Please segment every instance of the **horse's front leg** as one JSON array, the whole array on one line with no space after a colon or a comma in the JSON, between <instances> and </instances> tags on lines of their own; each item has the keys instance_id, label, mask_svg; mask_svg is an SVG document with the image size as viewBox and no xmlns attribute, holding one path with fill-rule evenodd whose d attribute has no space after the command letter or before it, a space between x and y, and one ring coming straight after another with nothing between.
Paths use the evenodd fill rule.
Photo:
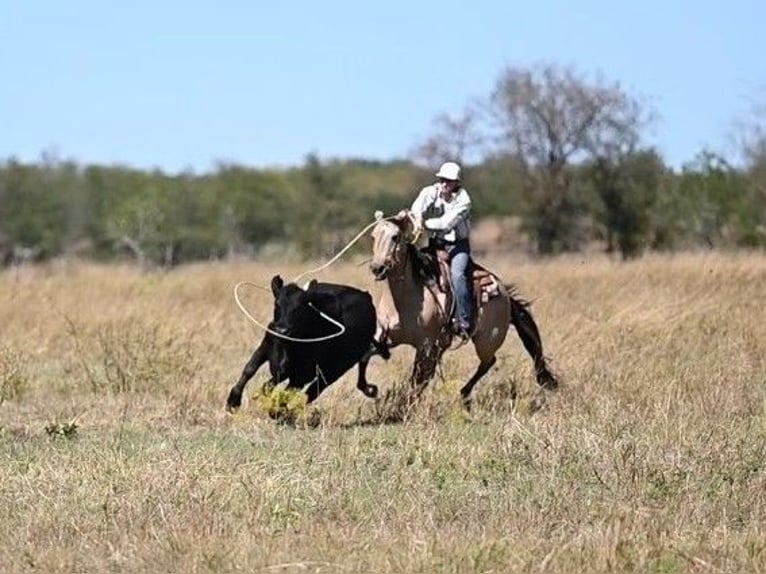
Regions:
<instances>
[{"instance_id":1,"label":"horse's front leg","mask_svg":"<svg viewBox=\"0 0 766 574\"><path fill-rule=\"evenodd\" d=\"M417 397L421 394L435 374L440 359L444 349L428 340L427 340L417 348L412 372L410 380L411 386Z\"/></svg>"}]
</instances>

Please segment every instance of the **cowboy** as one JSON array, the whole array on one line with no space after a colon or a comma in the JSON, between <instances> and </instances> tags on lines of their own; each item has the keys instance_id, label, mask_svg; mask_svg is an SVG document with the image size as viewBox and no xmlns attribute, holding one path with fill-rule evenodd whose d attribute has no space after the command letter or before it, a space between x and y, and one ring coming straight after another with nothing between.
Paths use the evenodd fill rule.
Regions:
<instances>
[{"instance_id":1,"label":"cowboy","mask_svg":"<svg viewBox=\"0 0 766 574\"><path fill-rule=\"evenodd\" d=\"M456 316L453 325L455 332L464 342L469 339L472 326L472 309L470 271L470 221L471 199L466 189L461 186L461 168L456 162L445 162L436 173L437 181L433 184L422 188L410 209L414 222L416 235L422 228L428 232L430 249L444 249L448 254L451 278L456 304Z\"/></svg>"}]
</instances>

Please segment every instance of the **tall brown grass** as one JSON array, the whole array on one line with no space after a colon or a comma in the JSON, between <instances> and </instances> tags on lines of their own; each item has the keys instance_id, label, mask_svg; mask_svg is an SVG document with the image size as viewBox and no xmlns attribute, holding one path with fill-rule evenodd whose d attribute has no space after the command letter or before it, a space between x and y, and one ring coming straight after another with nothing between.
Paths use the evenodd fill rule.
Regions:
<instances>
[{"instance_id":1,"label":"tall brown grass","mask_svg":"<svg viewBox=\"0 0 766 574\"><path fill-rule=\"evenodd\" d=\"M447 355L439 377L405 417L390 417L409 372L412 351L397 348L388 364L374 359L368 376L382 387L377 403L355 391L352 373L335 383L310 409L312 425L276 425L254 399L265 372L252 381L245 407L233 417L223 412L225 397L261 334L236 309L230 288L242 278L266 284L275 271L292 278L305 268L243 263L197 265L155 275L127 267L64 263L8 270L0 274L0 572L514 572L634 571L647 572L766 571L766 258L760 254L652 256L626 265L599 258L563 258L545 262L487 261L533 302L533 312L563 385L557 393L541 393L535 388L531 362L512 330L494 371L477 387L475 406L469 417L459 408L458 389L476 366L469 346ZM331 267L319 277L378 291L363 268L348 264ZM271 295L253 289L246 302L256 317L269 318Z\"/></svg>"}]
</instances>

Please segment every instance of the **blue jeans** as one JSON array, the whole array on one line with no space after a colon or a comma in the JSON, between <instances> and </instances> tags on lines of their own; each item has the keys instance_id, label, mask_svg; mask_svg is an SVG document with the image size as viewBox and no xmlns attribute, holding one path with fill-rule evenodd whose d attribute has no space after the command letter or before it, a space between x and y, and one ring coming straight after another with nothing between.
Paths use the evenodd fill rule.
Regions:
<instances>
[{"instance_id":1,"label":"blue jeans","mask_svg":"<svg viewBox=\"0 0 766 574\"><path fill-rule=\"evenodd\" d=\"M468 239L463 239L456 242L447 249L450 260L451 277L456 303L456 315L460 328L469 329L472 323L472 308L470 272L471 274L470 244Z\"/></svg>"}]
</instances>

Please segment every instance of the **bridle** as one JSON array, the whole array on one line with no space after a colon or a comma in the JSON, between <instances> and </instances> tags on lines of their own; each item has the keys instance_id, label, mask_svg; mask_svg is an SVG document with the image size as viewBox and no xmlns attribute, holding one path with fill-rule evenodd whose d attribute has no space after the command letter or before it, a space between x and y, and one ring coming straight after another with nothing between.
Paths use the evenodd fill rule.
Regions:
<instances>
[{"instance_id":1,"label":"bridle","mask_svg":"<svg viewBox=\"0 0 766 574\"><path fill-rule=\"evenodd\" d=\"M382 279L384 278L390 282L401 282L405 277L407 259L409 256L407 245L411 243L415 243L420 235L419 230L410 240L405 237L404 230L395 223L387 224L388 225L396 225L398 231L393 234L398 236L394 238L388 233L385 238L389 240L389 245L386 246L387 251L382 263L379 273L375 273L376 279ZM424 288L430 292L445 317L449 317L451 313L447 311L439 300L439 295L433 286L424 283ZM382 248L378 245L384 238L380 236L375 238L375 245L374 252ZM410 212L406 212L414 227L414 218ZM456 305L454 295L451 301L452 306ZM397 272L392 274L392 270Z\"/></svg>"},{"instance_id":2,"label":"bridle","mask_svg":"<svg viewBox=\"0 0 766 574\"><path fill-rule=\"evenodd\" d=\"M403 231L397 224L390 222L385 222L385 234L380 234L375 239L374 251L378 252L385 249L385 254L378 270L373 272L376 278L380 280L385 279L390 279L397 280L403 278L407 255L407 251L406 247L409 242L404 239ZM390 231L395 225L396 231ZM381 244L385 241L385 245Z\"/></svg>"}]
</instances>

